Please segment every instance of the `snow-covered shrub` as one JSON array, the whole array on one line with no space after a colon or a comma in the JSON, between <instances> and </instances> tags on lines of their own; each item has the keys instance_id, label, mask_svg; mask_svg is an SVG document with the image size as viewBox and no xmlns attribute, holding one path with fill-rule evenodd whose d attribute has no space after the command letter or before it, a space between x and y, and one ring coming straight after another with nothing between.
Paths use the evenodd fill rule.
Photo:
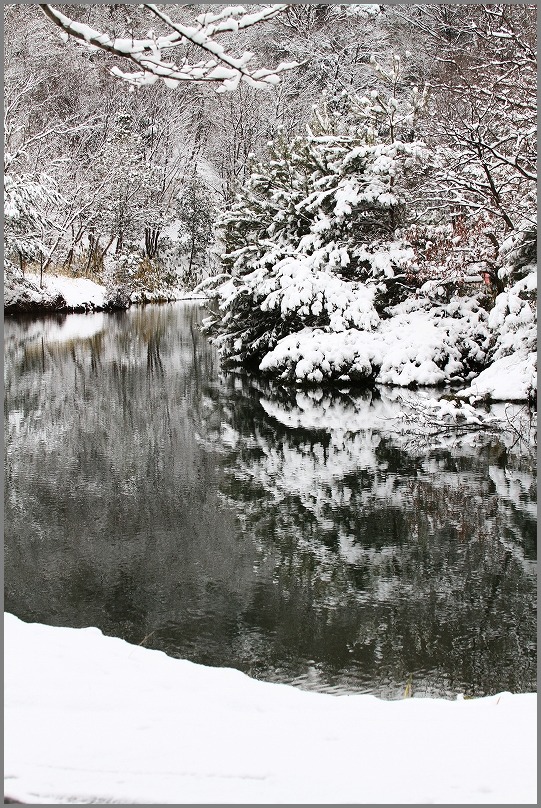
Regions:
<instances>
[{"instance_id":1,"label":"snow-covered shrub","mask_svg":"<svg viewBox=\"0 0 541 808\"><path fill-rule=\"evenodd\" d=\"M455 296L447 303L436 305L429 297L421 296L403 302L392 309L390 317L382 323L382 361L376 378L378 382L402 386L432 385L456 382L471 376L483 367L491 342L490 334L487 325L487 313L475 298L467 299Z\"/></svg>"},{"instance_id":2,"label":"snow-covered shrub","mask_svg":"<svg viewBox=\"0 0 541 808\"><path fill-rule=\"evenodd\" d=\"M535 220L531 219L522 223L520 227L511 232L500 247L498 259L498 277L503 290L496 298L490 314L489 325L494 335L494 344L490 359L496 360L514 353L523 354L535 352L537 347L537 231Z\"/></svg>"},{"instance_id":3,"label":"snow-covered shrub","mask_svg":"<svg viewBox=\"0 0 541 808\"><path fill-rule=\"evenodd\" d=\"M499 248L499 265L498 274L501 279L508 282L516 282L537 271L537 227L536 216L522 222L518 228L511 232ZM536 295L532 295L532 300Z\"/></svg>"},{"instance_id":4,"label":"snow-covered shrub","mask_svg":"<svg viewBox=\"0 0 541 808\"><path fill-rule=\"evenodd\" d=\"M487 325L488 313L474 300L465 302L462 298L454 298L448 305L434 306L428 298L407 300L393 308L389 317L381 321L375 330L362 330L353 327L335 333L327 329L307 328L282 338L260 363L260 371L277 376L284 381L305 384L318 384L328 381L336 381L343 384L372 381L404 387L411 386L436 385L454 382L473 375L483 366L491 343L491 336Z\"/></svg>"},{"instance_id":5,"label":"snow-covered shrub","mask_svg":"<svg viewBox=\"0 0 541 808\"><path fill-rule=\"evenodd\" d=\"M330 333L342 332L350 328L370 330L377 326L379 317L374 307L375 286L346 281L336 275L328 268L314 270L308 259L286 258L278 262L272 274L261 267L240 278L231 279L221 285L224 336L219 336L216 341L221 346L223 359L230 364L238 364L244 361L256 360L283 337L308 325L315 328L326 328Z\"/></svg>"},{"instance_id":6,"label":"snow-covered shrub","mask_svg":"<svg viewBox=\"0 0 541 808\"><path fill-rule=\"evenodd\" d=\"M370 330L378 324L379 318L373 306L375 287L357 283L348 283L328 270L314 269L305 261L287 258L280 262L276 267L276 273L270 278L265 277L261 285L261 291L268 296L260 305L262 311L279 310L282 315L295 314L301 318L308 317L320 318L331 331L342 331L350 327L366 330ZM256 270L251 277L263 274L261 270Z\"/></svg>"},{"instance_id":7,"label":"snow-covered shrub","mask_svg":"<svg viewBox=\"0 0 541 808\"><path fill-rule=\"evenodd\" d=\"M489 325L496 337L494 348L491 355L493 360L515 353L532 352L536 350L537 342L537 318L536 303L534 295L537 289L537 266L532 264L531 271L507 290L497 296L494 307L490 312Z\"/></svg>"},{"instance_id":8,"label":"snow-covered shrub","mask_svg":"<svg viewBox=\"0 0 541 808\"><path fill-rule=\"evenodd\" d=\"M278 342L275 348L264 357L259 367L262 372L277 376L283 381L305 384L320 384L327 381L332 382L350 383L365 382L375 377L378 351L373 339L364 339L358 329L351 329L341 333L326 332L322 329L306 328L300 331L288 335Z\"/></svg>"}]
</instances>

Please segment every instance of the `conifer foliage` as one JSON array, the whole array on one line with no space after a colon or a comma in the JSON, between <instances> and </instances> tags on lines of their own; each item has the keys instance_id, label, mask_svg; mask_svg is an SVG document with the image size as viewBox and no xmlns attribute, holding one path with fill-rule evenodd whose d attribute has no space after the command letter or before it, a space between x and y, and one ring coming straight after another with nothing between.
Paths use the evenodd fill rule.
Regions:
<instances>
[{"instance_id":1,"label":"conifer foliage","mask_svg":"<svg viewBox=\"0 0 541 808\"><path fill-rule=\"evenodd\" d=\"M423 144L414 139L414 121L425 95L416 90L400 100L397 96L397 77L401 62L395 57L389 71L374 65L388 85L385 92L373 91L370 97L349 98L342 112L334 111L325 97L315 110L305 135L290 139L280 136L268 144L268 159L254 164L248 182L221 222L226 251L222 260L229 274L210 281L219 297L220 315L209 319L207 328L216 334L224 361L230 364L257 362L283 337L309 326L335 332L353 328L367 331L376 327L387 306L405 294L405 270L412 257L411 248L394 238L397 227L410 221L416 212L408 202L408 190L420 167L424 152Z\"/></svg>"}]
</instances>

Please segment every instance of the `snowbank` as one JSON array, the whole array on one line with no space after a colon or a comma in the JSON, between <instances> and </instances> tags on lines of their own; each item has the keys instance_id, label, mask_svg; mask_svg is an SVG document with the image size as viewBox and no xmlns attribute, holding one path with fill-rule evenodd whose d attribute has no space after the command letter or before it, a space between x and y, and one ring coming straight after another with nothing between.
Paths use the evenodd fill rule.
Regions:
<instances>
[{"instance_id":1,"label":"snowbank","mask_svg":"<svg viewBox=\"0 0 541 808\"><path fill-rule=\"evenodd\" d=\"M283 338L261 361L260 370L290 381L314 383L337 380L341 382L368 380L399 386L417 385L426 386L442 384L463 379L469 375L471 366L484 360L490 339L486 324L487 314L473 301L453 301L446 306L432 307L429 301L420 302L413 300L394 307L391 318L381 321L376 329L371 331L354 328L335 332L317 328L307 328Z\"/></svg>"},{"instance_id":2,"label":"snowbank","mask_svg":"<svg viewBox=\"0 0 541 808\"><path fill-rule=\"evenodd\" d=\"M337 381L341 383L367 381L400 387L440 385L464 381L473 378L473 368L493 360L459 396L466 398L473 396L498 401L526 401L533 397L537 384L536 335L536 316L529 304L510 293L499 295L497 305L489 317L474 300L458 299L442 306L428 306L426 302L410 300L393 308L392 315L371 331L354 328L335 332L319 328L306 328L283 338L261 361L259 370L289 382L316 384ZM499 333L495 346L491 350L491 333Z\"/></svg>"},{"instance_id":3,"label":"snowbank","mask_svg":"<svg viewBox=\"0 0 541 808\"><path fill-rule=\"evenodd\" d=\"M4 274L4 311L8 313L31 311L40 309L45 310L58 310L66 307L66 301L60 293L52 294L48 290L39 287L39 278L38 283L12 271L9 267L5 267Z\"/></svg>"},{"instance_id":4,"label":"snowbank","mask_svg":"<svg viewBox=\"0 0 541 808\"><path fill-rule=\"evenodd\" d=\"M41 287L39 274L26 273L23 279L21 274L10 276L4 286L4 308L6 312L17 311L38 311L42 309L47 309L75 311L86 311L101 310L112 307L108 292L105 287L85 278L70 278L63 276L44 275Z\"/></svg>"},{"instance_id":5,"label":"snowbank","mask_svg":"<svg viewBox=\"0 0 541 808\"><path fill-rule=\"evenodd\" d=\"M23 623L13 615L5 615L5 794L32 803L119 802L123 804L247 803L462 804L536 804L536 694L501 694L482 699L452 701L414 698L389 703L370 696L336 696L301 691L289 686L258 682L235 670L204 667L102 635L97 629L70 629Z\"/></svg>"},{"instance_id":6,"label":"snowbank","mask_svg":"<svg viewBox=\"0 0 541 808\"><path fill-rule=\"evenodd\" d=\"M45 290L51 293L57 293L62 295L65 299L67 308L75 310L80 309L102 309L106 307L107 303L107 290L105 286L96 283L86 278L71 278L60 276L44 276L43 283ZM35 275L35 278L29 278L35 282L39 282L39 277Z\"/></svg>"},{"instance_id":7,"label":"snowbank","mask_svg":"<svg viewBox=\"0 0 541 808\"><path fill-rule=\"evenodd\" d=\"M528 271L523 278L498 295L489 316L488 326L496 336L495 344L490 354L491 363L471 384L466 390L461 391L460 396L489 399L495 401L519 401L530 400L535 396L537 387L537 310L535 298L537 287L537 266L533 264L526 267Z\"/></svg>"},{"instance_id":8,"label":"snowbank","mask_svg":"<svg viewBox=\"0 0 541 808\"><path fill-rule=\"evenodd\" d=\"M536 351L537 345L537 309L535 297L537 289L537 265L532 265L531 270L525 277L497 296L494 307L491 311L489 317L489 327L496 336L496 342L492 357L495 360L514 353L524 353Z\"/></svg>"},{"instance_id":9,"label":"snowbank","mask_svg":"<svg viewBox=\"0 0 541 808\"><path fill-rule=\"evenodd\" d=\"M495 401L522 401L530 399L535 395L537 388L537 354L533 352L526 355L519 353L508 355L495 360L488 368L481 372L468 388L458 393L461 398L485 398Z\"/></svg>"},{"instance_id":10,"label":"snowbank","mask_svg":"<svg viewBox=\"0 0 541 808\"><path fill-rule=\"evenodd\" d=\"M179 288L164 288L153 290L142 289L128 294L119 288L109 288L85 278L71 278L63 276L44 275L41 287L39 274L26 273L24 277L18 272L5 272L4 295L4 309L6 313L21 312L37 312L44 310L82 312L129 308L130 304L142 303L169 302L196 299L205 299L205 295L191 293Z\"/></svg>"}]
</instances>

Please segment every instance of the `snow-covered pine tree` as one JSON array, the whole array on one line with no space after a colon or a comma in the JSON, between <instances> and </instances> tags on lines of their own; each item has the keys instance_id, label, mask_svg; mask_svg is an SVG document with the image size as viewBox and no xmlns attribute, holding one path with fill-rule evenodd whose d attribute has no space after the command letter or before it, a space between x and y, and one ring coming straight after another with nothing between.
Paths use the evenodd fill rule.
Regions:
<instances>
[{"instance_id":1,"label":"snow-covered pine tree","mask_svg":"<svg viewBox=\"0 0 541 808\"><path fill-rule=\"evenodd\" d=\"M405 286L397 283L413 253L394 239L394 230L413 213L407 205L408 176L414 173L424 148L410 136L423 94L416 92L401 100L398 95L400 60L392 59L390 91L350 100L346 114L332 113L325 97L315 110L306 134L289 140L280 136L270 143L267 158L254 164L248 181L221 222L226 252L222 259L229 276L211 281L219 300L219 314L207 320L209 331L214 334L227 365L257 362L285 336L310 326L338 332L352 328L372 330L397 289L404 294ZM407 127L407 138L399 139Z\"/></svg>"}]
</instances>

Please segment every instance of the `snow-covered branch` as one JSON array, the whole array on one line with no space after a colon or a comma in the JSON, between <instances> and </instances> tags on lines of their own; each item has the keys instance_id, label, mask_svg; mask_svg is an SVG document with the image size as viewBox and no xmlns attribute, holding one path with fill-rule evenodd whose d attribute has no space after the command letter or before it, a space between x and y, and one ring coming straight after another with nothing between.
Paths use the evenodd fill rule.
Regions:
<instances>
[{"instance_id":1,"label":"snow-covered branch","mask_svg":"<svg viewBox=\"0 0 541 808\"><path fill-rule=\"evenodd\" d=\"M100 49L129 61L138 69L133 72L124 72L115 65L111 71L114 75L139 86L153 83L161 79L169 87L175 87L184 82L213 82L219 85L218 91L235 90L240 81L256 86L277 85L280 81L280 74L297 66L297 62L281 63L275 68L249 68L248 64L255 54L246 51L239 57L235 57L213 38L223 32L234 33L270 19L288 8L288 4L276 4L262 9L254 13L247 13L242 6L228 7L217 13L206 13L197 17L195 25L189 25L171 20L170 16L154 4L142 4L170 30L167 36L156 36L152 30L145 39L111 37L108 33L96 30L86 24L73 20L49 4L39 4L48 19L61 28L66 42L70 35L83 42L92 49ZM193 45L205 54L206 60L191 64L184 57L179 64L168 59L165 55L179 45Z\"/></svg>"},{"instance_id":2,"label":"snow-covered branch","mask_svg":"<svg viewBox=\"0 0 541 808\"><path fill-rule=\"evenodd\" d=\"M502 412L498 414L449 397L437 399L433 398L422 400L403 397L397 397L402 409L400 425L417 444L433 445L440 440L458 440L466 436L481 433L485 436L492 434L505 437L510 449L520 446L527 454L534 454L537 440L537 414L526 406L506 405Z\"/></svg>"}]
</instances>

